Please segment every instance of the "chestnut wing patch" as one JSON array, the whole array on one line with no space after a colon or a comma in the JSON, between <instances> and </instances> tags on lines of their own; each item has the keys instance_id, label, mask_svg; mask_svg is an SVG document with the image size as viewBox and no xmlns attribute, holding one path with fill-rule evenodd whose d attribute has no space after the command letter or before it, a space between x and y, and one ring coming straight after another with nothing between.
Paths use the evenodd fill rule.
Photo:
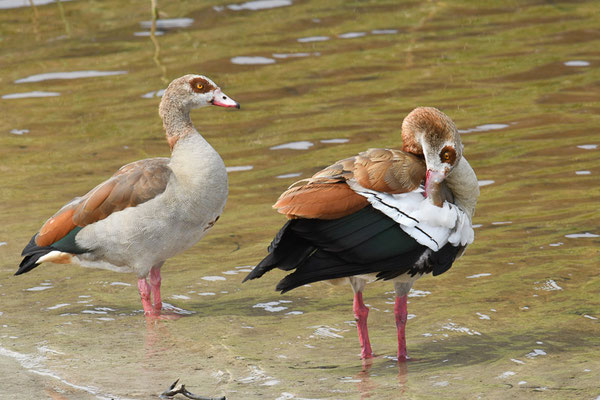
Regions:
<instances>
[{"instance_id":1,"label":"chestnut wing patch","mask_svg":"<svg viewBox=\"0 0 600 400\"><path fill-rule=\"evenodd\" d=\"M310 178L309 182L301 186L292 187L282 194L273 207L289 218L334 219L336 219L351 214L365 207L369 203L366 199L355 192L346 184L345 180L332 180L325 178Z\"/></svg>"},{"instance_id":2,"label":"chestnut wing patch","mask_svg":"<svg viewBox=\"0 0 600 400\"><path fill-rule=\"evenodd\" d=\"M60 210L43 225L35 240L37 246L48 246L61 239L77 226L82 227L103 219L113 213L145 202L154 198L165 190L172 172L168 166L169 158L154 158L134 162L126 165L120 169L109 179L96 187L82 197L74 199Z\"/></svg>"}]
</instances>

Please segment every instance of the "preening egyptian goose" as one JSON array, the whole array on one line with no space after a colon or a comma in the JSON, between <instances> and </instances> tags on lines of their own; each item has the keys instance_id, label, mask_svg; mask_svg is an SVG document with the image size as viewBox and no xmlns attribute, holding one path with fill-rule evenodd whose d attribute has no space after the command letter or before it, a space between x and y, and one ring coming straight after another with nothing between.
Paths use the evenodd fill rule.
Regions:
<instances>
[{"instance_id":1,"label":"preening egyptian goose","mask_svg":"<svg viewBox=\"0 0 600 400\"><path fill-rule=\"evenodd\" d=\"M347 278L354 291L354 308L363 359L373 357L368 335L367 322L368 309L363 303L362 292L367 282L377 279L390 280L394 283L396 298L394 309L398 334L398 361L406 360L405 327L407 316L407 295L416 279L427 273L439 275L448 270L454 261L474 239L471 223L479 193L479 188L475 173L462 154L463 147L453 120L435 108L422 107L414 110L404 119L402 127L403 150L371 149L356 156L339 161L309 178L296 183L283 193L273 207L289 218L270 245L268 254L244 280L259 278L268 271L275 268L293 272L280 281L276 287L282 293L311 282Z\"/></svg>"},{"instance_id":2,"label":"preening egyptian goose","mask_svg":"<svg viewBox=\"0 0 600 400\"><path fill-rule=\"evenodd\" d=\"M187 75L171 81L160 102L159 111L172 153L171 158L154 158L137 161L123 166L110 178L83 196L73 199L48 220L33 237L22 253L23 258L16 275L28 272L44 262L71 263L123 272L136 272L138 284L145 315L159 316L162 306L160 291L161 278L160 268L167 259L197 243L215 223L223 211L228 193L227 172L222 158L196 130L190 118L190 110L210 105L239 108L239 104L224 94L214 82L202 75ZM145 280L150 274L150 284Z\"/></svg>"}]
</instances>

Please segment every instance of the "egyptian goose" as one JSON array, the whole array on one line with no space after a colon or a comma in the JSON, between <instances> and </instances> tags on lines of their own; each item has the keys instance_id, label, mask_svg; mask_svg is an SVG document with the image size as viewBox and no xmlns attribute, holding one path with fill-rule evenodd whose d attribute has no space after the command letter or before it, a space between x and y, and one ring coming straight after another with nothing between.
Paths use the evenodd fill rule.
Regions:
<instances>
[{"instance_id":1,"label":"egyptian goose","mask_svg":"<svg viewBox=\"0 0 600 400\"><path fill-rule=\"evenodd\" d=\"M463 147L455 125L449 117L435 108L421 107L412 111L402 122L403 150L370 149L353 157L344 159L293 185L280 196L274 207L289 219L271 243L268 254L244 280L259 278L268 271L275 268L293 272L279 282L275 288L283 293L302 285L317 281L347 279L354 290L353 309L356 319L363 360L373 356L368 335L367 323L368 309L363 302L362 293L366 283L375 279L392 280L396 294L394 310L398 335L398 361L406 360L405 326L407 318L407 295L416 279L427 273L439 275L448 270L474 238L471 223L479 191L476 175L462 153Z\"/></svg>"},{"instance_id":2,"label":"egyptian goose","mask_svg":"<svg viewBox=\"0 0 600 400\"><path fill-rule=\"evenodd\" d=\"M205 76L189 74L176 79L169 84L160 102L159 111L172 153L171 158L153 158L136 161L122 167L111 177L83 196L75 198L64 206L42 226L22 252L23 258L16 275L28 272L44 262L70 263L122 272L136 272L144 313L148 316L159 316L162 306L160 291L161 280L160 269L167 259L197 243L215 223L223 211L228 193L227 172L222 158L196 130L190 118L190 110L210 105L240 108L238 103L224 94L216 84ZM150 274L150 284L146 279Z\"/></svg>"}]
</instances>

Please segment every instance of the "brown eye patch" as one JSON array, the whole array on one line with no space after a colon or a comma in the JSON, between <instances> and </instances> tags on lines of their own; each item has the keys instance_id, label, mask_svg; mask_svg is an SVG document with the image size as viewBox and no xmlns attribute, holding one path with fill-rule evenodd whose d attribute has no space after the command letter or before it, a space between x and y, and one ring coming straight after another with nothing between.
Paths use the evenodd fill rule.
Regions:
<instances>
[{"instance_id":1,"label":"brown eye patch","mask_svg":"<svg viewBox=\"0 0 600 400\"><path fill-rule=\"evenodd\" d=\"M440 153L440 160L444 163L448 163L452 165L455 163L456 159L456 152L454 148L450 146L445 146Z\"/></svg>"},{"instance_id":2,"label":"brown eye patch","mask_svg":"<svg viewBox=\"0 0 600 400\"><path fill-rule=\"evenodd\" d=\"M213 85L203 78L198 77L191 80L190 83L192 90L197 93L206 93L215 89Z\"/></svg>"}]
</instances>

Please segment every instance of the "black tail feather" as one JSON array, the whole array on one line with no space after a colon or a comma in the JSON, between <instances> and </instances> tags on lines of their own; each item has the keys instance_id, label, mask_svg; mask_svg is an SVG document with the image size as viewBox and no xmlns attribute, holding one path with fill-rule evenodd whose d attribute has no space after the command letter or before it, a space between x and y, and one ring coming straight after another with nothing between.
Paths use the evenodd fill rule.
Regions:
<instances>
[{"instance_id":1,"label":"black tail feather","mask_svg":"<svg viewBox=\"0 0 600 400\"><path fill-rule=\"evenodd\" d=\"M315 250L315 247L303 239L299 237L288 227L296 221L290 220L280 230L273 240L268 249L269 253L245 278L243 282L250 280L259 278L267 272L275 268L279 268L285 270L291 270L295 268Z\"/></svg>"},{"instance_id":2,"label":"black tail feather","mask_svg":"<svg viewBox=\"0 0 600 400\"><path fill-rule=\"evenodd\" d=\"M24 249L21 255L25 257L21 262L17 271L14 275L20 275L28 272L40 265L37 261L43 256L56 249L54 249L48 246L42 247L38 246L35 241L37 234L32 237L30 241Z\"/></svg>"},{"instance_id":3,"label":"black tail feather","mask_svg":"<svg viewBox=\"0 0 600 400\"><path fill-rule=\"evenodd\" d=\"M41 264L37 263L38 259L49 252L50 251L47 252L39 253L32 255L26 256L21 262L17 271L14 275L20 275L30 271L39 265Z\"/></svg>"},{"instance_id":4,"label":"black tail feather","mask_svg":"<svg viewBox=\"0 0 600 400\"><path fill-rule=\"evenodd\" d=\"M26 245L21 254L21 256L27 256L32 254L34 253L36 249L41 248L36 244L35 240L38 234L36 233L30 240L28 244Z\"/></svg>"}]
</instances>

